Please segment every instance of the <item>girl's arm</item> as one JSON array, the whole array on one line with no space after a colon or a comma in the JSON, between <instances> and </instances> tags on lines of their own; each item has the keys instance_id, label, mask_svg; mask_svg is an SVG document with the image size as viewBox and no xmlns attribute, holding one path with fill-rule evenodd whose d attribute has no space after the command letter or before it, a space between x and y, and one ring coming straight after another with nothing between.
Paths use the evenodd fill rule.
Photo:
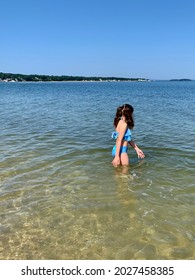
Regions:
<instances>
[{"instance_id":1,"label":"girl's arm","mask_svg":"<svg viewBox=\"0 0 195 280\"><path fill-rule=\"evenodd\" d=\"M125 133L127 128L127 124L125 122L120 125L119 126L119 132L118 130L119 134L118 137L116 141L116 153L114 158L112 162L113 166L116 167L119 165L120 165L120 151L123 139Z\"/></svg>"},{"instance_id":2,"label":"girl's arm","mask_svg":"<svg viewBox=\"0 0 195 280\"><path fill-rule=\"evenodd\" d=\"M145 156L141 149L139 149L139 148L132 139L130 142L129 140L129 143L136 152L139 159L140 158L144 158Z\"/></svg>"}]
</instances>

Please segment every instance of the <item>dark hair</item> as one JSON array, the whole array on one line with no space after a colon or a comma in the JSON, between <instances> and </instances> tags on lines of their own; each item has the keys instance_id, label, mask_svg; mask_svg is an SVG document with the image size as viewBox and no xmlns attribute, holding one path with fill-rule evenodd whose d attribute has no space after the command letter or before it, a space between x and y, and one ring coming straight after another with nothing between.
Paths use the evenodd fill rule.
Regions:
<instances>
[{"instance_id":1,"label":"dark hair","mask_svg":"<svg viewBox=\"0 0 195 280\"><path fill-rule=\"evenodd\" d=\"M134 125L134 121L133 116L134 109L131 105L127 104L125 104L123 105L118 107L116 113L116 115L114 119L114 124L115 128L117 127L118 123L122 116L122 115L125 116L127 125L129 129L133 129Z\"/></svg>"}]
</instances>

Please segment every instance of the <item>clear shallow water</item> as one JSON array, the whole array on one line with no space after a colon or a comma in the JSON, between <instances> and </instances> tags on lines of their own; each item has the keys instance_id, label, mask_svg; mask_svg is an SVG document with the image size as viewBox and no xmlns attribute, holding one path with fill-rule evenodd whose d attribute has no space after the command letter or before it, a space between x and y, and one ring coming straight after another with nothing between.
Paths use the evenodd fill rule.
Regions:
<instances>
[{"instance_id":1,"label":"clear shallow water","mask_svg":"<svg viewBox=\"0 0 195 280\"><path fill-rule=\"evenodd\" d=\"M118 83L0 83L0 244L0 259L195 259L195 182L194 178L195 160L195 82L167 82L133 83ZM137 160L135 152L129 147L130 167L126 175L121 168L114 169L111 164L111 149L114 144L111 135L116 107L124 103L131 103L135 109L135 126L133 137L135 141L146 154L145 160Z\"/></svg>"}]
</instances>

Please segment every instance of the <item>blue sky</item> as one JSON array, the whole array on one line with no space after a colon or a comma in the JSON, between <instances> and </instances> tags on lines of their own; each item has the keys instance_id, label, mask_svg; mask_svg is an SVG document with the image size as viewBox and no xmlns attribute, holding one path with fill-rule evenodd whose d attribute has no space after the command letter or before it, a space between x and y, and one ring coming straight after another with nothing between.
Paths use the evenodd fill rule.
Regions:
<instances>
[{"instance_id":1,"label":"blue sky","mask_svg":"<svg viewBox=\"0 0 195 280\"><path fill-rule=\"evenodd\" d=\"M190 78L195 80L195 1L191 0L147 0L75 0L11 0L0 3L0 72L6 72L30 74L65 75L100 76L135 77L142 77L152 79Z\"/></svg>"}]
</instances>

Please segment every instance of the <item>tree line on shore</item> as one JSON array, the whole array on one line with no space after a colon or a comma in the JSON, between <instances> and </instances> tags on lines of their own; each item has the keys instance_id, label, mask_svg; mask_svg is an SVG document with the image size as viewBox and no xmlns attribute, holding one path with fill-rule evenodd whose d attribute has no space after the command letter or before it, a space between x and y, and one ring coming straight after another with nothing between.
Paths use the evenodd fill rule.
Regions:
<instances>
[{"instance_id":1,"label":"tree line on shore","mask_svg":"<svg viewBox=\"0 0 195 280\"><path fill-rule=\"evenodd\" d=\"M142 78L128 78L110 77L94 77L74 76L70 76L64 75L60 76L48 75L43 75L29 74L31 75L25 74L20 74L6 73L0 72L0 81L5 81L10 82L8 81L23 82L36 82L43 81L41 82L58 81L148 81L148 79Z\"/></svg>"}]
</instances>

